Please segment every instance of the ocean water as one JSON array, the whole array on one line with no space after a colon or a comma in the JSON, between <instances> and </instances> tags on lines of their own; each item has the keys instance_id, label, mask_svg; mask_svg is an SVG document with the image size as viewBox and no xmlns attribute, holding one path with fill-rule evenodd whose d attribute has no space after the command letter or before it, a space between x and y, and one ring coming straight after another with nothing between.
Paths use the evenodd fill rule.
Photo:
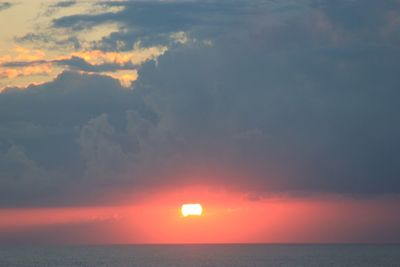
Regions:
<instances>
[{"instance_id":1,"label":"ocean water","mask_svg":"<svg viewBox=\"0 0 400 267\"><path fill-rule=\"evenodd\" d=\"M144 267L149 266L161 266L176 267L185 266L190 267L199 266L210 267L214 266L223 267L249 266L256 267L264 267L273 266L286 267L290 266L303 267L344 266L342 267L400 266L400 246L392 245L122 245L120 246L95 246L53 247L0 247L0 266L36 266L40 267L55 266L136 266Z\"/></svg>"}]
</instances>

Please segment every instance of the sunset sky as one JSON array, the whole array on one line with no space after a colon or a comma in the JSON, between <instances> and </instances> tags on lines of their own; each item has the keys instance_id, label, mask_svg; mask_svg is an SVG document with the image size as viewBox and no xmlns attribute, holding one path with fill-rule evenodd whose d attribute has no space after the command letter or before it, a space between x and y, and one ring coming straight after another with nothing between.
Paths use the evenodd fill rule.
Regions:
<instances>
[{"instance_id":1,"label":"sunset sky","mask_svg":"<svg viewBox=\"0 0 400 267\"><path fill-rule=\"evenodd\" d=\"M0 244L215 243L400 243L400 0L352 0L202 0L62 1L0 0ZM184 203L200 203L204 209L201 216L183 216L179 210Z\"/></svg>"}]
</instances>

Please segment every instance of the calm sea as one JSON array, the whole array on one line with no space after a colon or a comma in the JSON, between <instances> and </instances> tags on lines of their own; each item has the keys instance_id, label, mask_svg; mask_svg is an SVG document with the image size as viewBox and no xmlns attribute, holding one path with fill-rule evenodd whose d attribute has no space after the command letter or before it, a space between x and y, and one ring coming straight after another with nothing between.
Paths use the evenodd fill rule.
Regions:
<instances>
[{"instance_id":1,"label":"calm sea","mask_svg":"<svg viewBox=\"0 0 400 267\"><path fill-rule=\"evenodd\" d=\"M231 267L240 266L278 266L282 267L291 266L301 267L324 266L362 267L375 266L400 266L400 246L390 245L135 245L127 246L93 246L59 247L0 247L0 266L38 266L42 267L51 266L138 266L142 267L151 266L169 266L174 267L187 266L222 267L227 266Z\"/></svg>"}]
</instances>

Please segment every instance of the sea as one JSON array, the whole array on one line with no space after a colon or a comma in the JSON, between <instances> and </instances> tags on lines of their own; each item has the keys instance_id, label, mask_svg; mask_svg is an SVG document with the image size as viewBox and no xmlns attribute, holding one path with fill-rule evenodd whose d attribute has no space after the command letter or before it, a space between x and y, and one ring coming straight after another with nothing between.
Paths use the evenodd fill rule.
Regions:
<instances>
[{"instance_id":1,"label":"sea","mask_svg":"<svg viewBox=\"0 0 400 267\"><path fill-rule=\"evenodd\" d=\"M356 267L383 266L388 267L392 266L400 267L400 245L263 245L259 244L255 245L207 245L123 245L101 246L56 246L50 247L26 246L0 247L0 266L36 266L40 267L55 266L108 266L112 267L137 266L143 267L154 266L178 267L182 266L193 267L197 266L210 267L234 267L238 266L265 267L271 266L288 267L320 267L327 266Z\"/></svg>"}]
</instances>

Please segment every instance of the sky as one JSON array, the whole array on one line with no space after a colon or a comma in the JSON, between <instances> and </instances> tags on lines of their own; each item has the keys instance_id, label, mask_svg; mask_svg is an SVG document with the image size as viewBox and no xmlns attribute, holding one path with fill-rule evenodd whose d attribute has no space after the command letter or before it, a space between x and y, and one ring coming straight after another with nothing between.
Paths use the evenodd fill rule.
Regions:
<instances>
[{"instance_id":1,"label":"sky","mask_svg":"<svg viewBox=\"0 0 400 267\"><path fill-rule=\"evenodd\" d=\"M93 244L140 243L400 243L400 125L398 100L400 96L400 1L350 0L216 0L48 1L8 0L0 3L0 244ZM200 217L183 217L179 211L183 203L202 203L204 212Z\"/></svg>"}]
</instances>

